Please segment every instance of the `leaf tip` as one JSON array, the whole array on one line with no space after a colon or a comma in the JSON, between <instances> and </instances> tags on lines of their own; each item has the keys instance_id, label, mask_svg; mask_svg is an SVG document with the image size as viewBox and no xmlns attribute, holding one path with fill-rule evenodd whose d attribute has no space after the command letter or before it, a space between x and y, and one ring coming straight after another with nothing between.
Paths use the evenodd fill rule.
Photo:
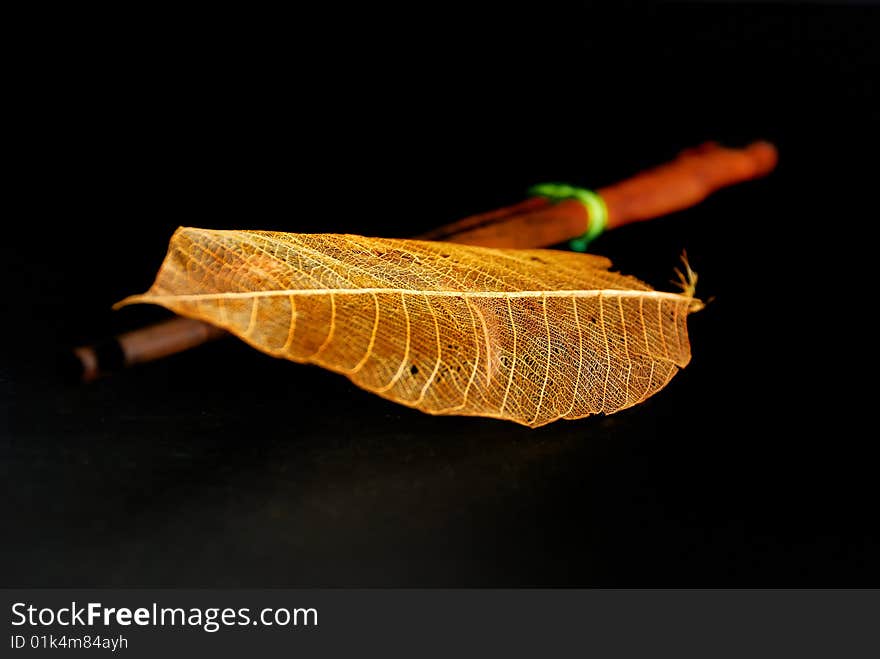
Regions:
<instances>
[{"instance_id":1,"label":"leaf tip","mask_svg":"<svg viewBox=\"0 0 880 659\"><path fill-rule=\"evenodd\" d=\"M112 309L115 311L127 306L134 304L141 303L145 301L145 295L141 294L139 295L135 295L129 296L117 302L112 305Z\"/></svg>"}]
</instances>

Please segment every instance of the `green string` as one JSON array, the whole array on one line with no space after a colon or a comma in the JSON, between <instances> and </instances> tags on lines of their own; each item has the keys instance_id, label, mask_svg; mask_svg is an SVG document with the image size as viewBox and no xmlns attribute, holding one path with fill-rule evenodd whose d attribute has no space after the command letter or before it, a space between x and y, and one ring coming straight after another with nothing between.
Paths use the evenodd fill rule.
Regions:
<instances>
[{"instance_id":1,"label":"green string","mask_svg":"<svg viewBox=\"0 0 880 659\"><path fill-rule=\"evenodd\" d=\"M583 203L587 210L589 218L587 231L582 235L570 241L569 245L574 251L585 252L589 244L602 233L607 223L608 215L607 207L601 196L587 189L577 187L562 183L542 183L530 187L527 193L531 196L543 196L554 202L562 201L568 199L575 199Z\"/></svg>"}]
</instances>

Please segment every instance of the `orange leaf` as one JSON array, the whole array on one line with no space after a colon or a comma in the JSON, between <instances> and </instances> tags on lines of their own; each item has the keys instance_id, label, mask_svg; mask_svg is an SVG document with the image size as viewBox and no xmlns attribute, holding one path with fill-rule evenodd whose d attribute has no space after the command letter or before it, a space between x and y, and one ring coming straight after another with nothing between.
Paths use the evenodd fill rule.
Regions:
<instances>
[{"instance_id":1,"label":"orange leaf","mask_svg":"<svg viewBox=\"0 0 880 659\"><path fill-rule=\"evenodd\" d=\"M609 414L641 402L661 389L691 359L685 318L703 306L688 287L683 294L658 292L634 278L607 271L611 263L603 257L550 250L506 250L447 243L327 234L300 234L179 228L173 237L165 260L150 291L118 303L152 303L226 329L263 352L298 362L315 364L349 377L356 385L391 400L429 413L495 417L534 427L562 418L574 419L602 412Z\"/></svg>"}]
</instances>

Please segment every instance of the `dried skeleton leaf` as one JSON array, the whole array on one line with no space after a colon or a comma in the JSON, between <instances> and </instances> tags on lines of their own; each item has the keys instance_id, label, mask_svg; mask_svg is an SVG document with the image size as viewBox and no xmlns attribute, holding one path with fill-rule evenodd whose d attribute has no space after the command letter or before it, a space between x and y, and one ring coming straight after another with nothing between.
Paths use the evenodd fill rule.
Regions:
<instances>
[{"instance_id":1,"label":"dried skeleton leaf","mask_svg":"<svg viewBox=\"0 0 880 659\"><path fill-rule=\"evenodd\" d=\"M153 303L224 328L269 355L317 365L344 375L363 389L427 413L495 417L535 428L561 418L575 419L598 413L609 414L639 403L663 388L690 359L686 317L702 306L689 285L682 294L655 291L637 279L608 271L611 264L605 257L550 250L506 250L446 243L328 234L300 234L179 228L173 236L167 256L150 291L119 303Z\"/></svg>"}]
</instances>

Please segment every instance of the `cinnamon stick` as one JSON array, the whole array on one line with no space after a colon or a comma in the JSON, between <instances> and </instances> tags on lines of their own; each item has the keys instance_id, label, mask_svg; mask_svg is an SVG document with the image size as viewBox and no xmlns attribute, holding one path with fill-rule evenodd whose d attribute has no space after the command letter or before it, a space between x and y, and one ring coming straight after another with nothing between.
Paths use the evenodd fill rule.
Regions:
<instances>
[{"instance_id":1,"label":"cinnamon stick","mask_svg":"<svg viewBox=\"0 0 880 659\"><path fill-rule=\"evenodd\" d=\"M732 149L709 143L683 151L676 159L616 184L596 190L604 201L608 212L606 230L663 215L695 205L720 188L763 176L772 171L777 162L776 148L768 142L756 142L742 149ZM507 207L468 217L420 235L418 239L507 248L535 248L557 244L581 235L588 229L590 218L586 206L576 199L554 203L543 197L535 197ZM157 359L195 347L205 342L227 335L225 331L204 322L183 318L174 318L169 320L123 334L98 344L78 347L73 350L81 381L89 382L120 368Z\"/></svg>"},{"instance_id":2,"label":"cinnamon stick","mask_svg":"<svg viewBox=\"0 0 880 659\"><path fill-rule=\"evenodd\" d=\"M74 348L73 352L78 368L78 378L83 382L90 382L120 369L155 360L195 347L216 338L227 336L227 332L213 325L189 318L175 317L174 318L121 334L96 344Z\"/></svg>"},{"instance_id":3,"label":"cinnamon stick","mask_svg":"<svg viewBox=\"0 0 880 659\"><path fill-rule=\"evenodd\" d=\"M720 188L767 175L775 167L777 160L776 148L768 142L756 142L743 149L732 149L709 143L682 152L675 160L639 174L622 182L596 190L605 202L608 213L606 231L633 222L650 219L695 205ZM590 222L589 214L584 204L576 200L568 200L555 204L543 198L535 198L514 206L466 218L423 234L418 238L494 247L517 248L543 247L560 243L584 234Z\"/></svg>"}]
</instances>

